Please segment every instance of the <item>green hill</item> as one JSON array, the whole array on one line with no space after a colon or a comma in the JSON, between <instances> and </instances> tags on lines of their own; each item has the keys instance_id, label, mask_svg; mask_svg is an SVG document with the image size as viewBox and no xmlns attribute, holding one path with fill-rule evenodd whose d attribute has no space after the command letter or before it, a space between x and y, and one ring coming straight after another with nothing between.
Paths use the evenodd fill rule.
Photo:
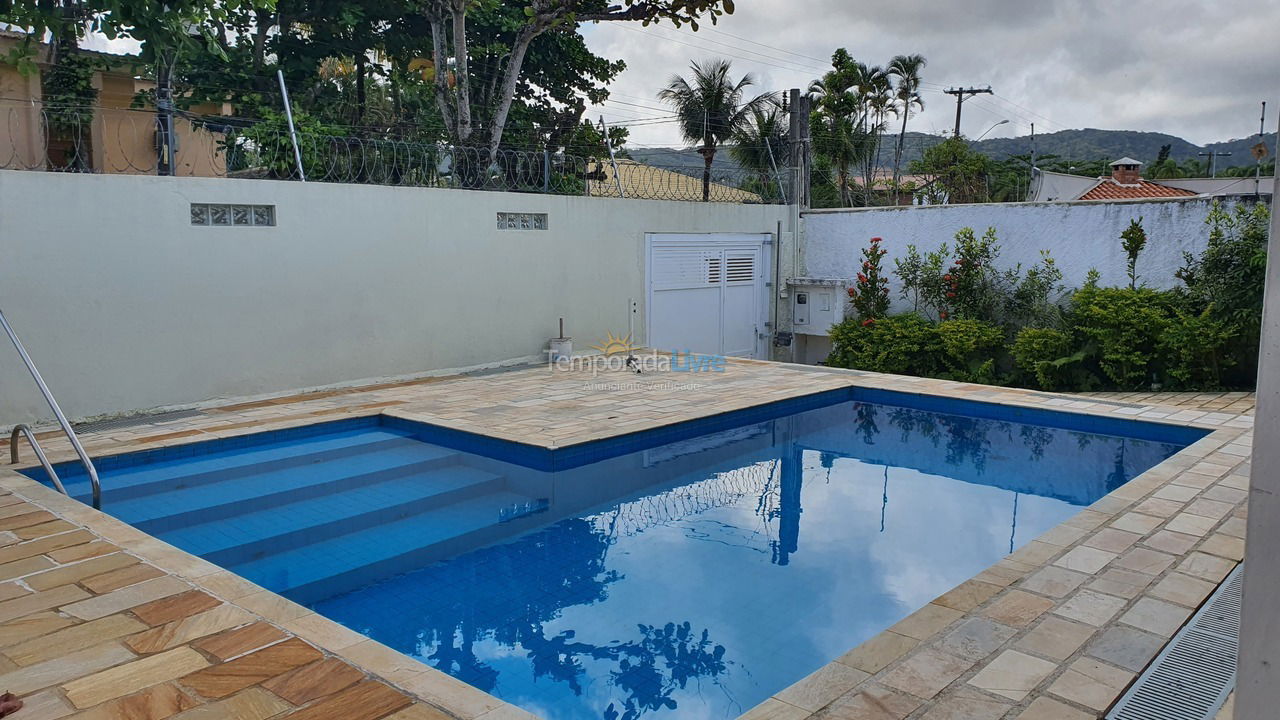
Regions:
<instances>
[{"instance_id":1,"label":"green hill","mask_svg":"<svg viewBox=\"0 0 1280 720\"><path fill-rule=\"evenodd\" d=\"M1055 155L1063 159L1084 161L1111 160L1129 156L1149 164L1153 162L1164 145L1171 145L1171 157L1180 162L1197 156L1199 152L1231 152L1231 156L1217 158L1218 168L1254 165L1250 149L1258 142L1257 135L1199 146L1176 136L1163 133L1123 130L1079 129L1037 135L1035 140L1037 156ZM703 158L689 148L627 148L631 157L640 162L695 172L701 172ZM997 160L1030 152L1030 136L984 139L973 144L975 149ZM904 166L919 157L924 149L945 139L940 136L908 132L905 145ZM881 166L892 164L892 149L897 136L885 136L881 152ZM738 167L727 151L716 154L715 164L716 170L733 170ZM1276 151L1277 133L1271 133L1265 138L1273 158Z\"/></svg>"}]
</instances>

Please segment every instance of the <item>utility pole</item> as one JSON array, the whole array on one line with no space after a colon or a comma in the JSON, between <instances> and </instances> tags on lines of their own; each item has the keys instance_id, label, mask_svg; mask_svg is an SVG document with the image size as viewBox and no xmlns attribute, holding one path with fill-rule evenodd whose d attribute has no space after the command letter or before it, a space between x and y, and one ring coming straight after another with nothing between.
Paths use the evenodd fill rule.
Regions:
<instances>
[{"instance_id":1,"label":"utility pole","mask_svg":"<svg viewBox=\"0 0 1280 720\"><path fill-rule=\"evenodd\" d=\"M1256 145L1254 154L1256 159L1255 178L1255 196L1260 196L1260 186L1261 168L1262 162L1266 155L1265 126L1266 106L1266 102L1262 100L1261 107L1261 111L1259 137L1258 149Z\"/></svg>"},{"instance_id":2,"label":"utility pole","mask_svg":"<svg viewBox=\"0 0 1280 720\"><path fill-rule=\"evenodd\" d=\"M960 138L962 106L965 99L980 94L993 94L991 87L989 86L983 88L977 88L973 87L965 88L947 88L944 93L956 96L956 115L954 133L955 138Z\"/></svg>"},{"instance_id":3,"label":"utility pole","mask_svg":"<svg viewBox=\"0 0 1280 720\"><path fill-rule=\"evenodd\" d=\"M1200 152L1196 154L1199 156L1209 156L1209 162L1210 176L1216 179L1216 157L1228 157L1233 154L1230 152L1209 151L1211 152Z\"/></svg>"},{"instance_id":4,"label":"utility pole","mask_svg":"<svg viewBox=\"0 0 1280 720\"><path fill-rule=\"evenodd\" d=\"M156 103L157 112L156 125L157 175L170 176L175 174L177 139L175 135L174 120L175 108L172 91L172 64L167 61L164 53L159 53L157 70Z\"/></svg>"},{"instance_id":5,"label":"utility pole","mask_svg":"<svg viewBox=\"0 0 1280 720\"><path fill-rule=\"evenodd\" d=\"M1035 142L1035 127L1034 123L1030 123L1030 164L1034 172L1036 159Z\"/></svg>"},{"instance_id":6,"label":"utility pole","mask_svg":"<svg viewBox=\"0 0 1280 720\"><path fill-rule=\"evenodd\" d=\"M790 89L788 103L790 109L789 116L789 133L792 186L790 197L794 204L801 208L807 208L810 202L808 165L809 159L807 146L809 123L809 98L801 94L800 89Z\"/></svg>"}]
</instances>

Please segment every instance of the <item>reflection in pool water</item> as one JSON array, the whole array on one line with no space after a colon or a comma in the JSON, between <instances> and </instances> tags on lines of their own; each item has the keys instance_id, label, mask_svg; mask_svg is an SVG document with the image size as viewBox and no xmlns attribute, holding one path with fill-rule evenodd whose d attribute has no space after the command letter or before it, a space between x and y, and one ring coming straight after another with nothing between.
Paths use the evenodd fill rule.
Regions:
<instances>
[{"instance_id":1,"label":"reflection in pool water","mask_svg":"<svg viewBox=\"0 0 1280 720\"><path fill-rule=\"evenodd\" d=\"M735 716L858 644L1177 450L1179 445L872 404L848 402L549 474L483 458L512 484L551 500L543 524L499 543L460 552L450 559L315 603L316 610L473 685L548 718L723 718Z\"/></svg>"}]
</instances>

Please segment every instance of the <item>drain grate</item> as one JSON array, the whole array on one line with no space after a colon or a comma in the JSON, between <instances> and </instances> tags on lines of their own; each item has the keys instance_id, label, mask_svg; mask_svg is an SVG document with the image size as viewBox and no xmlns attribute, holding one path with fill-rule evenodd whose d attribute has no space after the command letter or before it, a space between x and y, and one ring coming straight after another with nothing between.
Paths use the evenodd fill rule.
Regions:
<instances>
[{"instance_id":1,"label":"drain grate","mask_svg":"<svg viewBox=\"0 0 1280 720\"><path fill-rule=\"evenodd\" d=\"M1205 720L1214 716L1235 684L1243 574L1243 565L1238 565L1186 626L1182 628L1108 714L1106 720Z\"/></svg>"},{"instance_id":2,"label":"drain grate","mask_svg":"<svg viewBox=\"0 0 1280 720\"><path fill-rule=\"evenodd\" d=\"M113 430L118 430L136 426L147 425L195 417L202 416L202 411L193 409L151 414L142 414L130 416L80 424L75 424L74 429L78 432L92 433Z\"/></svg>"}]
</instances>

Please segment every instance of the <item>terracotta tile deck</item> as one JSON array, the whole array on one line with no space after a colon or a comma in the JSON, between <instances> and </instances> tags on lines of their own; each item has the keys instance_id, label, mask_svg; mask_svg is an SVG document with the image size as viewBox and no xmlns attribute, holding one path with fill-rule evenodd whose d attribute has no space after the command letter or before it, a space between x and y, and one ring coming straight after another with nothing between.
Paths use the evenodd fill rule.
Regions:
<instances>
[{"instance_id":1,"label":"terracotta tile deck","mask_svg":"<svg viewBox=\"0 0 1280 720\"><path fill-rule=\"evenodd\" d=\"M324 392L206 409L192 417L147 419L84 436L91 454L103 455L382 412L513 440L558 447L853 384L1082 413L1195 425L1214 432L917 612L749 712L748 718L1097 718L1242 556L1253 396L1227 393L1066 396L938 381L743 361L723 373L684 377L557 373L542 368ZM23 696L28 706L17 718L336 718L412 720L533 717L216 567L5 469L0 471L0 687ZM69 449L52 432L40 436L55 461L69 458Z\"/></svg>"}]
</instances>

